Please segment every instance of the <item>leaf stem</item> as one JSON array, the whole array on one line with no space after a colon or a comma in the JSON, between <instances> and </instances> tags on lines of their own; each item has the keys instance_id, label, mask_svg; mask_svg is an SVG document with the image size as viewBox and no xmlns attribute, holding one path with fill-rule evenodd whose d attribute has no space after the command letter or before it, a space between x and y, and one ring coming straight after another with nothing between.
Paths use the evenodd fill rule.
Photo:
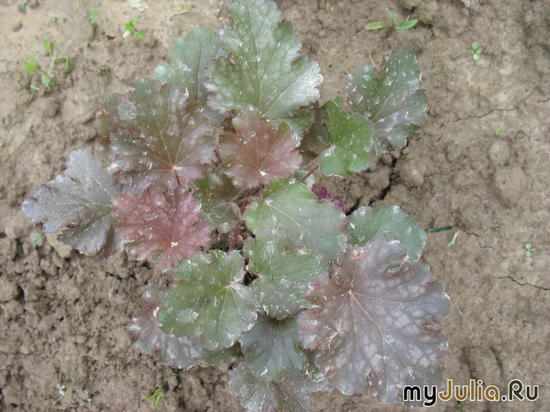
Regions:
<instances>
[{"instance_id":1,"label":"leaf stem","mask_svg":"<svg viewBox=\"0 0 550 412\"><path fill-rule=\"evenodd\" d=\"M319 166L315 166L312 170L307 173L301 180L300 178L300 182L302 183L312 174L319 168Z\"/></svg>"}]
</instances>

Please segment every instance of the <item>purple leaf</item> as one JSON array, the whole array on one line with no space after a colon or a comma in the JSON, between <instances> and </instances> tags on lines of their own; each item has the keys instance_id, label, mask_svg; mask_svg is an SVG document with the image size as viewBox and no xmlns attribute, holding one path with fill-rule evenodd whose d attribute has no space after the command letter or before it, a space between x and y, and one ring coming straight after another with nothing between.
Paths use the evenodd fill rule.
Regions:
<instances>
[{"instance_id":1,"label":"purple leaf","mask_svg":"<svg viewBox=\"0 0 550 412\"><path fill-rule=\"evenodd\" d=\"M114 221L112 215L111 197L121 192L122 186L102 168L101 162L92 153L92 148L72 152L67 161L67 169L48 184L42 185L35 189L29 198L25 199L22 205L23 214L34 223L43 223L46 233L54 233L65 227L67 227L59 237L60 241L76 249L93 253L100 252L100 257L107 257L118 252L122 249L122 243L114 228Z\"/></svg>"},{"instance_id":2,"label":"purple leaf","mask_svg":"<svg viewBox=\"0 0 550 412\"><path fill-rule=\"evenodd\" d=\"M232 393L241 399L241 403L246 410L252 412L313 412L314 410L310 393L327 389L325 382L315 382L303 375L294 375L286 376L279 382L272 380L266 380L256 377L250 369L246 368L242 366L230 372L229 388Z\"/></svg>"},{"instance_id":3,"label":"purple leaf","mask_svg":"<svg viewBox=\"0 0 550 412\"><path fill-rule=\"evenodd\" d=\"M172 84L162 85L159 81L148 79L139 79L129 93L123 96L117 95L108 97L103 105L103 113L98 120L99 129L102 134L101 145L105 148L109 147L110 152L102 155L103 160L112 162L108 169L113 172L121 171L128 183L139 190L144 190L150 187L161 189L174 189L200 177L206 164L215 159L214 146L208 121L203 115L203 109L199 102L188 103L187 95L183 94Z\"/></svg>"},{"instance_id":4,"label":"purple leaf","mask_svg":"<svg viewBox=\"0 0 550 412\"><path fill-rule=\"evenodd\" d=\"M332 277L324 275L318 276L316 283L309 286L304 297L315 305L300 316L301 336L305 349L321 349L315 363L332 383L345 394L353 394L367 391L384 403L394 403L398 401L405 385L432 385L440 383L443 367L440 359L445 353L448 344L437 325L449 311L449 298L443 291L440 283L431 280L431 273L428 266L419 262L409 263L405 261L407 250L399 241L389 241L386 237L377 237L362 247L350 247L345 255L340 256Z\"/></svg>"},{"instance_id":5,"label":"purple leaf","mask_svg":"<svg viewBox=\"0 0 550 412\"><path fill-rule=\"evenodd\" d=\"M202 347L198 339L166 333L160 329L156 314L162 305L162 301L166 293L166 289L159 289L154 284L149 283L143 296L145 308L135 312L129 325L128 330L136 339L135 346L144 354L149 355L153 355L157 361L163 365L183 369L188 369L195 365L197 359L202 358Z\"/></svg>"},{"instance_id":6,"label":"purple leaf","mask_svg":"<svg viewBox=\"0 0 550 412\"><path fill-rule=\"evenodd\" d=\"M192 198L188 192L182 189L177 189L165 194L146 190L141 197L133 192L128 192L118 195L113 199L114 213L118 222L117 226L119 234L124 238L129 247L129 252L139 260L156 260L159 267L165 271L174 268L179 261L190 257L209 242L211 229L209 224L199 219L201 211L199 202Z\"/></svg>"},{"instance_id":7,"label":"purple leaf","mask_svg":"<svg viewBox=\"0 0 550 412\"><path fill-rule=\"evenodd\" d=\"M280 178L289 176L298 169L302 158L296 150L299 140L285 123L276 128L268 119L263 117L257 108L250 106L233 119L233 124L236 133L227 133L221 139L219 153L225 160L224 165L227 175L231 177L236 185L248 188L257 187L260 183L266 184L273 178Z\"/></svg>"}]
</instances>

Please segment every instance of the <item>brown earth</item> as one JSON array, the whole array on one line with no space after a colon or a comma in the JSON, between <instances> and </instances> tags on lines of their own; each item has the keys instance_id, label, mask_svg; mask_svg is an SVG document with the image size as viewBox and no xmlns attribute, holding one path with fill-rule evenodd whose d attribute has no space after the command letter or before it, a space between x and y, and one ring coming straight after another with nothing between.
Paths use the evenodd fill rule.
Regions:
<instances>
[{"instance_id":1,"label":"brown earth","mask_svg":"<svg viewBox=\"0 0 550 412\"><path fill-rule=\"evenodd\" d=\"M445 378L464 386L473 379L497 386L505 396L508 383L515 378L528 385L541 385L535 402L439 401L432 411L550 411L550 394L547 382L550 360L550 214L549 210L550 158L550 5L547 1L481 0L407 0L399 1L349 0L285 0L278 2L286 19L292 20L307 53L320 63L325 80L322 89L323 101L343 94L347 74L366 63L379 67L382 57L398 46L411 47L417 54L429 99L428 122L401 152L384 156L372 170L330 185L336 195L345 196L347 207L384 202L400 205L426 229L454 225L452 230L430 234L424 257L452 299L452 309L444 324L450 347L445 360ZM137 351L125 329L148 280L166 280L144 264L134 262L122 254L103 262L68 250L49 238L40 246L40 234L22 215L19 204L38 184L46 182L62 171L69 152L89 145L96 136L94 120L101 98L113 92L125 92L139 76L150 76L155 66L162 61L176 38L199 26L219 28L225 19L220 1L141 1L149 7L142 13L124 1L92 0L27 1L26 5L8 0L0 1L0 118L0 411L239 411L239 401L228 392L226 368L197 367L185 372L161 366ZM402 407L381 405L369 396L347 397L333 391L314 395L318 411L400 411ZM39 75L26 72L23 62L33 58L47 72L51 58L44 52L43 37L48 36L58 57L70 57L72 69L60 58L53 68L58 85L45 89ZM366 23L386 19L390 10L402 21L409 16L420 21L413 30L365 31ZM124 24L138 16L138 27L146 37L122 39ZM479 62L472 60L471 45L476 40L484 49ZM139 402L161 389L164 394L155 410L154 400ZM99 11L97 27L91 26L88 15L93 8ZM530 243L535 250L527 257L525 244ZM42 91L32 91L30 85L40 86ZM447 245L457 232L455 245Z\"/></svg>"}]
</instances>

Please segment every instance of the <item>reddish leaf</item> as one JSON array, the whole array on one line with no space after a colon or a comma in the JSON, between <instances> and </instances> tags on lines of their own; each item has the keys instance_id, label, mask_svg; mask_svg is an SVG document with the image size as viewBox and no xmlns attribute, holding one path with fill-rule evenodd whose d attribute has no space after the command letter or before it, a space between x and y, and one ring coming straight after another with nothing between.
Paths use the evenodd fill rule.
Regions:
<instances>
[{"instance_id":1,"label":"reddish leaf","mask_svg":"<svg viewBox=\"0 0 550 412\"><path fill-rule=\"evenodd\" d=\"M167 292L166 289L160 289L152 284L148 284L146 291L143 296L145 308L135 312L129 325L128 330L136 339L135 346L144 354L149 355L153 355L159 363L175 368L188 369L196 364L196 360L202 358L202 346L198 339L185 336L178 336L166 333L160 329L156 315L159 309L162 305L162 301Z\"/></svg>"},{"instance_id":2,"label":"reddish leaf","mask_svg":"<svg viewBox=\"0 0 550 412\"><path fill-rule=\"evenodd\" d=\"M209 224L200 220L200 203L191 197L189 193L181 188L164 194L147 190L140 196L133 192L127 192L116 196L113 200L114 213L118 222L117 226L119 234L124 238L129 247L130 253L140 260L156 260L161 269L166 270L174 268L179 261L190 257L209 241L211 228Z\"/></svg>"},{"instance_id":3,"label":"reddish leaf","mask_svg":"<svg viewBox=\"0 0 550 412\"><path fill-rule=\"evenodd\" d=\"M447 342L437 325L449 311L449 300L440 283L432 281L429 267L419 262L409 263L405 261L407 250L400 242L388 240L384 235L374 239L362 247L350 247L345 255L340 256L334 276L320 275L315 283L309 286L304 295L314 306L303 313L297 322L302 326L301 335L305 349L321 349L315 363L326 375L330 382L346 394L362 393L365 389L383 402L392 403L399 401L405 385L436 385L440 383L443 367L440 361L447 348Z\"/></svg>"},{"instance_id":4,"label":"reddish leaf","mask_svg":"<svg viewBox=\"0 0 550 412\"><path fill-rule=\"evenodd\" d=\"M173 189L201 176L204 165L214 159L214 146L208 121L203 115L203 109L199 102L188 103L188 97L171 84L162 85L159 81L147 79L139 79L133 89L126 96L114 95L106 99L103 105L103 112L98 121L99 130L103 135L101 142L102 148L111 150L101 156L103 160L112 162L108 169L112 172L122 172L128 183L140 190L148 188Z\"/></svg>"},{"instance_id":5,"label":"reddish leaf","mask_svg":"<svg viewBox=\"0 0 550 412\"><path fill-rule=\"evenodd\" d=\"M220 145L220 154L226 159L223 165L228 176L232 178L236 185L251 188L261 183L266 184L273 178L289 176L298 169L301 162L301 157L295 149L299 143L298 139L287 125L283 123L277 128L255 108L250 106L233 119L233 125L236 131L235 133L228 133L223 136Z\"/></svg>"}]
</instances>

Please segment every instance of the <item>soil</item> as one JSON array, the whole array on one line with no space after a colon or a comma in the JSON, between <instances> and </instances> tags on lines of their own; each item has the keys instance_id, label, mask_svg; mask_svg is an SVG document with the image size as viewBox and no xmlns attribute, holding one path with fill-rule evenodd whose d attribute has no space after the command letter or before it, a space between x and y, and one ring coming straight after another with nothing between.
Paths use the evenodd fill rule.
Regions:
<instances>
[{"instance_id":1,"label":"soil","mask_svg":"<svg viewBox=\"0 0 550 412\"><path fill-rule=\"evenodd\" d=\"M417 54L429 100L428 119L422 131L412 136L404 150L383 156L369 172L332 182L333 195L344 196L348 208L385 202L399 205L426 229L452 226L451 230L429 234L424 258L451 297L452 309L444 324L449 343L445 377L462 386L474 380L497 386L505 396L510 381L517 378L526 385L540 385L537 401L439 401L433 411L550 411L550 395L547 381L550 362L550 171L547 164L550 157L550 4L543 0L393 0L385 2L372 0L279 0L283 16L293 22L307 54L320 63L324 79L322 101L344 94L346 75L365 63L379 67L383 55L400 46L412 48ZM151 76L154 68L165 59L174 39L201 25L217 30L226 20L220 1L142 1L144 12L132 7L130 2L107 0L80 0L32 1L0 0L0 119L0 411L241 411L238 401L227 389L227 367L197 367L185 372L157 365L152 358L140 354L125 329L148 281L162 282L167 279L146 265L120 255L101 262L63 247L51 236L41 241L40 232L21 215L20 204L38 184L47 182L62 171L69 152L88 146L97 135L94 122L101 99L112 92L125 92L139 76ZM345 396L333 390L314 394L317 411L400 411L403 407L382 405L370 396ZM57 85L45 88L38 73L27 73L22 62L32 59L46 72L52 59L44 50L44 36L48 36L57 58L53 68ZM412 30L365 31L367 23L386 19L391 10L401 22L408 17L420 20ZM122 38L124 27L134 16L145 38ZM479 61L473 61L471 45L475 41L484 49ZM155 399L140 402L160 390L164 393L155 409ZM98 23L91 26L89 16L93 8L99 10ZM64 56L70 58L71 68L67 68Z\"/></svg>"}]
</instances>

